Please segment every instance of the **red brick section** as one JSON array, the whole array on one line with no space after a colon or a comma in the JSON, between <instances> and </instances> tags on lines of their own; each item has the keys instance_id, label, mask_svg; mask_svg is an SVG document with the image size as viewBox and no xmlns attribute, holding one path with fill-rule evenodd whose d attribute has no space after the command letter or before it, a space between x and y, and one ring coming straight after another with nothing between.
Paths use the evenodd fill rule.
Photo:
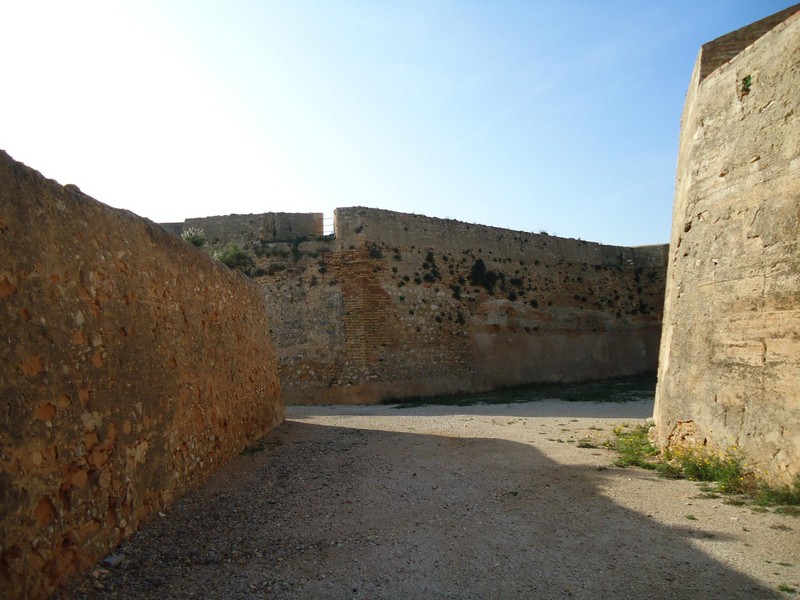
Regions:
<instances>
[{"instance_id":1,"label":"red brick section","mask_svg":"<svg viewBox=\"0 0 800 600\"><path fill-rule=\"evenodd\" d=\"M701 64L699 81L702 82L707 76L742 52L746 48L781 23L785 21L800 10L800 4L796 4L782 11L720 37L703 45L701 51Z\"/></svg>"},{"instance_id":2,"label":"red brick section","mask_svg":"<svg viewBox=\"0 0 800 600\"><path fill-rule=\"evenodd\" d=\"M390 309L391 299L379 282L376 272L382 269L384 261L372 258L366 248L343 252L337 255L332 263L333 271L341 278L344 307L344 325L346 345L346 354L351 362L350 366L362 372L369 371L379 360L382 349L388 346L391 340L390 330L391 314Z\"/></svg>"}]
</instances>

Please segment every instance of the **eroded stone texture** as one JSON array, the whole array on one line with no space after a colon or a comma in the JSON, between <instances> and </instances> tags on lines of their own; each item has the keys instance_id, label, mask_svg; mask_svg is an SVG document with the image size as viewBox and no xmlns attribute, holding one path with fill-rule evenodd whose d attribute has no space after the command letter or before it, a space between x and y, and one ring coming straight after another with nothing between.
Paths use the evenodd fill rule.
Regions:
<instances>
[{"instance_id":1,"label":"eroded stone texture","mask_svg":"<svg viewBox=\"0 0 800 600\"><path fill-rule=\"evenodd\" d=\"M667 246L626 248L368 208L341 208L336 210L336 238L279 244L257 239L247 247L257 257L253 273L264 288L273 322L272 337L278 358L283 392L287 403L372 403L384 400L487 390L530 383L598 379L656 371L667 252Z\"/></svg>"},{"instance_id":2,"label":"eroded stone texture","mask_svg":"<svg viewBox=\"0 0 800 600\"><path fill-rule=\"evenodd\" d=\"M79 192L74 186L63 187L0 153L0 477L0 598L40 598L70 575L93 564L140 524L284 419L263 294L253 284L152 223L130 213L109 208Z\"/></svg>"},{"instance_id":3,"label":"eroded stone texture","mask_svg":"<svg viewBox=\"0 0 800 600\"><path fill-rule=\"evenodd\" d=\"M655 418L661 444L680 441L723 447L738 445L766 478L787 481L800 471L800 15L798 6L781 13L782 20L773 19L735 33L744 40L754 32L761 35L728 62L709 74L706 64L719 65L713 44L704 46L694 69L683 116Z\"/></svg>"}]
</instances>

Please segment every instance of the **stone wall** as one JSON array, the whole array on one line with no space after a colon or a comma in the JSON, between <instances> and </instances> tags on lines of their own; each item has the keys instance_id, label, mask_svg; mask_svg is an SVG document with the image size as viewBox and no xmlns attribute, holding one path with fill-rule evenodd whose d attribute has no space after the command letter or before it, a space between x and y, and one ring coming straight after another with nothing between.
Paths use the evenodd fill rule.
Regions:
<instances>
[{"instance_id":1,"label":"stone wall","mask_svg":"<svg viewBox=\"0 0 800 600\"><path fill-rule=\"evenodd\" d=\"M256 269L274 320L272 331L286 403L370 403L393 399L479 391L544 382L598 379L655 371L660 333L667 246L625 248L367 208L339 208L335 215L336 239L260 246Z\"/></svg>"},{"instance_id":2,"label":"stone wall","mask_svg":"<svg viewBox=\"0 0 800 600\"><path fill-rule=\"evenodd\" d=\"M267 332L269 325L262 292L246 278L209 259L205 254L153 224L128 212L114 210L86 196L73 186L62 187L0 152L0 415L0 598L41 598L72 574L90 566L146 520L284 419L275 363Z\"/></svg>"},{"instance_id":3,"label":"stone wall","mask_svg":"<svg viewBox=\"0 0 800 600\"><path fill-rule=\"evenodd\" d=\"M795 12L765 32L759 23L755 31L763 35L700 82L707 54L704 46L694 69L683 116L655 417L660 444L696 443L720 447L738 446L766 478L787 481L800 471L800 92L800 13Z\"/></svg>"},{"instance_id":4,"label":"stone wall","mask_svg":"<svg viewBox=\"0 0 800 600\"><path fill-rule=\"evenodd\" d=\"M800 3L768 17L729 33L703 45L701 49L701 58L699 72L699 81L702 82L707 76L738 55L746 48L775 27L800 10Z\"/></svg>"},{"instance_id":5,"label":"stone wall","mask_svg":"<svg viewBox=\"0 0 800 600\"><path fill-rule=\"evenodd\" d=\"M252 249L254 245L267 242L284 241L321 237L323 233L323 213L264 213L257 214L217 216L187 219L182 223L166 223L161 226L178 235L190 227L201 229L206 233L208 247L213 250L221 248L228 244L236 244L243 248Z\"/></svg>"}]
</instances>

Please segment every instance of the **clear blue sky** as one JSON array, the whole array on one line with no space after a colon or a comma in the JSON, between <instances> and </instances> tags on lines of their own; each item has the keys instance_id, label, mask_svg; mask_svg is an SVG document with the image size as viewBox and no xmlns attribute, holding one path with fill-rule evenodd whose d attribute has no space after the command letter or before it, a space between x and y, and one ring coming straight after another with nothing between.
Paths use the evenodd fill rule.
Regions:
<instances>
[{"instance_id":1,"label":"clear blue sky","mask_svg":"<svg viewBox=\"0 0 800 600\"><path fill-rule=\"evenodd\" d=\"M791 5L791 1L751 0L520 1L380 0L129 0L0 0L0 51L4 57L0 101L0 148L59 182L72 183L99 200L160 222L217 214L264 212L332 212L335 207L362 205L623 245L665 243L669 238L680 115L693 64L701 44Z\"/></svg>"}]
</instances>

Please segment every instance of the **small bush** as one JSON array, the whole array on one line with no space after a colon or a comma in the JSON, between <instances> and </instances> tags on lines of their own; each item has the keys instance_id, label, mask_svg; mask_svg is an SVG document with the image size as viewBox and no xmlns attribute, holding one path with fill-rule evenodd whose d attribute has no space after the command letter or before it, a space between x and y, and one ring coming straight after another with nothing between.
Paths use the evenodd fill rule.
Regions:
<instances>
[{"instance_id":1,"label":"small bush","mask_svg":"<svg viewBox=\"0 0 800 600\"><path fill-rule=\"evenodd\" d=\"M670 467L679 471L682 476L690 480L710 482L717 482L717 491L732 493L746 493L752 486L741 456L735 447L724 452L715 452L706 447L679 447L672 449L665 449L663 458Z\"/></svg>"},{"instance_id":2,"label":"small bush","mask_svg":"<svg viewBox=\"0 0 800 600\"><path fill-rule=\"evenodd\" d=\"M656 469L661 476L672 478L684 478L696 481L710 482L714 485L705 484L701 488L707 498L716 498L718 493L735 497L722 501L727 504L739 505L749 503L763 510L767 506L776 506L775 513L800 517L800 474L790 484L774 486L758 479L748 467L739 449L735 446L723 451L715 451L705 446L691 446L668 448L658 457L658 450L649 443L647 425L641 425L630 430L623 426L614 430L615 437L603 445L620 453L613 465L622 467L637 466L648 469Z\"/></svg>"},{"instance_id":3,"label":"small bush","mask_svg":"<svg viewBox=\"0 0 800 600\"><path fill-rule=\"evenodd\" d=\"M485 288L489 294L493 294L495 286L499 278L500 278L496 272L488 270L483 259L477 259L471 269L469 277L471 283L476 286L481 286Z\"/></svg>"},{"instance_id":4,"label":"small bush","mask_svg":"<svg viewBox=\"0 0 800 600\"><path fill-rule=\"evenodd\" d=\"M626 431L624 427L619 427L614 430L615 438L608 443L609 447L619 453L618 459L613 464L620 467L636 466L652 470L656 468L655 459L659 451L650 443L648 435L649 427L645 425L640 425L632 429Z\"/></svg>"},{"instance_id":5,"label":"small bush","mask_svg":"<svg viewBox=\"0 0 800 600\"><path fill-rule=\"evenodd\" d=\"M201 247L206 244L207 239L204 230L199 228L189 227L181 233L181 238L185 241L197 247Z\"/></svg>"},{"instance_id":6,"label":"small bush","mask_svg":"<svg viewBox=\"0 0 800 600\"><path fill-rule=\"evenodd\" d=\"M242 270L253 265L254 261L242 248L235 244L231 244L223 250L214 252L213 258L221 262L232 269Z\"/></svg>"},{"instance_id":7,"label":"small bush","mask_svg":"<svg viewBox=\"0 0 800 600\"><path fill-rule=\"evenodd\" d=\"M768 486L764 485L758 486L754 494L754 502L759 505L782 505L788 508L781 511L786 514L791 514L798 517L798 511L789 509L788 507L800 507L800 475L797 475L791 484L779 486Z\"/></svg>"}]
</instances>

